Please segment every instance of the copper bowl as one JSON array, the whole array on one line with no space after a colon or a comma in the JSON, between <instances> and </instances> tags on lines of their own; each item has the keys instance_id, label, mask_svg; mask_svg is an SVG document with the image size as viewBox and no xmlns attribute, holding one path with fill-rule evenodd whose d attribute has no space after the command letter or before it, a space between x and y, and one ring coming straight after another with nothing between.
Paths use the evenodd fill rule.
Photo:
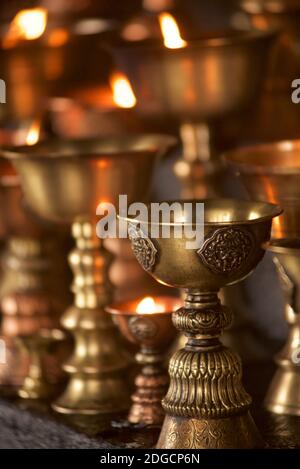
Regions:
<instances>
[{"instance_id":1,"label":"copper bowl","mask_svg":"<svg viewBox=\"0 0 300 469\"><path fill-rule=\"evenodd\" d=\"M161 313L136 313L136 309L142 298L138 298L132 301L120 302L111 305L105 308L112 316L121 333L129 342L153 349L166 349L178 333L172 323L172 313L181 306L181 301L177 298L169 296L165 297L158 297L166 307L166 311Z\"/></svg>"},{"instance_id":2,"label":"copper bowl","mask_svg":"<svg viewBox=\"0 0 300 469\"><path fill-rule=\"evenodd\" d=\"M300 140L290 140L286 141L256 145L239 149L229 152L225 156L225 160L234 170L240 177L251 197L256 200L267 201L273 203L277 203L284 209L282 215L278 218L274 220L272 233L275 238L294 238L299 237L300 233Z\"/></svg>"}]
</instances>

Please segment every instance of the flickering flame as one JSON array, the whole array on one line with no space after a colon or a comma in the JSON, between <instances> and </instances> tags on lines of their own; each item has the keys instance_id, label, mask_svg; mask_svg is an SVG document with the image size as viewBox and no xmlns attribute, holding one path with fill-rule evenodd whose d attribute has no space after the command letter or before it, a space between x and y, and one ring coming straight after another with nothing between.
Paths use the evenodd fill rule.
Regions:
<instances>
[{"instance_id":1,"label":"flickering flame","mask_svg":"<svg viewBox=\"0 0 300 469\"><path fill-rule=\"evenodd\" d=\"M34 121L29 129L26 139L26 144L28 145L32 145L36 144L39 140L41 127L41 123L40 120L35 120L37 121Z\"/></svg>"},{"instance_id":2,"label":"flickering flame","mask_svg":"<svg viewBox=\"0 0 300 469\"><path fill-rule=\"evenodd\" d=\"M161 30L163 35L165 47L172 49L176 49L183 48L187 46L187 42L181 38L179 28L176 21L172 15L168 13L160 13L159 16L159 21Z\"/></svg>"},{"instance_id":3,"label":"flickering flame","mask_svg":"<svg viewBox=\"0 0 300 469\"><path fill-rule=\"evenodd\" d=\"M112 75L110 79L110 83L113 93L113 99L116 105L122 108L131 108L135 106L137 101L133 91L130 83L126 76L121 73L117 72Z\"/></svg>"},{"instance_id":4,"label":"flickering flame","mask_svg":"<svg viewBox=\"0 0 300 469\"><path fill-rule=\"evenodd\" d=\"M136 311L139 314L149 314L160 313L165 312L165 309L162 304L160 304L156 303L154 299L151 297L146 297L142 300L141 300L137 306Z\"/></svg>"},{"instance_id":5,"label":"flickering flame","mask_svg":"<svg viewBox=\"0 0 300 469\"><path fill-rule=\"evenodd\" d=\"M46 9L42 8L35 8L31 9L26 9L19 11L13 19L11 23L8 31L4 39L3 43L4 47L11 47L15 45L19 40L33 40L38 38L44 33L47 23L47 18L48 14Z\"/></svg>"}]
</instances>

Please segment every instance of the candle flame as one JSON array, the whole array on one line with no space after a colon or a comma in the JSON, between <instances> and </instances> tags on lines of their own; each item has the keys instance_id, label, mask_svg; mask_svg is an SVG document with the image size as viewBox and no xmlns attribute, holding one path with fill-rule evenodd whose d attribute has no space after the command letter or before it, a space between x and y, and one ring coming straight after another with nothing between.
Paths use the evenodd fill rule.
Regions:
<instances>
[{"instance_id":1,"label":"candle flame","mask_svg":"<svg viewBox=\"0 0 300 469\"><path fill-rule=\"evenodd\" d=\"M3 45L6 48L12 47L16 45L18 41L23 40L33 40L39 38L44 32L46 28L47 22L47 18L48 14L46 9L42 8L33 8L31 9L26 9L19 11L13 19L6 34L4 38Z\"/></svg>"},{"instance_id":2,"label":"candle flame","mask_svg":"<svg viewBox=\"0 0 300 469\"><path fill-rule=\"evenodd\" d=\"M164 312L165 310L161 304L157 304L153 298L151 297L146 297L142 300L141 300L137 306L136 311L139 314L151 314Z\"/></svg>"},{"instance_id":3,"label":"candle flame","mask_svg":"<svg viewBox=\"0 0 300 469\"><path fill-rule=\"evenodd\" d=\"M41 127L41 123L40 120L35 120L30 127L26 137L26 144L28 145L32 145L36 144L39 140Z\"/></svg>"},{"instance_id":4,"label":"candle flame","mask_svg":"<svg viewBox=\"0 0 300 469\"><path fill-rule=\"evenodd\" d=\"M128 78L121 73L117 72L112 75L110 79L110 83L113 93L113 99L116 105L122 108L131 108L135 106L137 101Z\"/></svg>"},{"instance_id":5,"label":"candle flame","mask_svg":"<svg viewBox=\"0 0 300 469\"><path fill-rule=\"evenodd\" d=\"M179 28L175 19L170 13L163 13L159 14L159 21L161 30L163 35L165 47L172 49L176 49L183 48L187 46L187 42L181 38Z\"/></svg>"}]
</instances>

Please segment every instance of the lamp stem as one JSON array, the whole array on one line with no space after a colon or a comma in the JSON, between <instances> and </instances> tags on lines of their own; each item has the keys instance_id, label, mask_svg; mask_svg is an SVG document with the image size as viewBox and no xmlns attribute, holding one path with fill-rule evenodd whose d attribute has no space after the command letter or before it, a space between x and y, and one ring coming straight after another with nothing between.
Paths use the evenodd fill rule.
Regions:
<instances>
[{"instance_id":1,"label":"lamp stem","mask_svg":"<svg viewBox=\"0 0 300 469\"><path fill-rule=\"evenodd\" d=\"M77 219L72 226L72 233L76 243L74 250L70 253L69 262L74 274L72 289L75 296L73 305L65 313L62 318L62 324L64 328L70 331L74 339L74 350L72 356L64 365L64 369L69 375L69 382L65 391L52 406L56 411L67 414L83 414L90 415L114 413L123 411L128 407L129 399L124 373L128 365L128 361L122 350L117 331L108 313L103 309L112 299L113 289L109 279L109 268L113 258L112 254L105 249L102 242L96 235L96 228L92 221L84 219Z\"/></svg>"},{"instance_id":2,"label":"lamp stem","mask_svg":"<svg viewBox=\"0 0 300 469\"><path fill-rule=\"evenodd\" d=\"M223 330L231 325L232 316L229 310L221 304L216 292L202 292L196 289L187 290L184 307L173 313L173 320L175 327L184 333L188 339L184 348L176 352L171 359L169 367L170 385L166 396L163 400L163 407L167 415L164 422L158 444L158 448L251 448L262 444L258 431L249 413L251 399L244 389L241 380L242 371L241 360L235 352L225 347L220 341L220 336Z\"/></svg>"}]
</instances>

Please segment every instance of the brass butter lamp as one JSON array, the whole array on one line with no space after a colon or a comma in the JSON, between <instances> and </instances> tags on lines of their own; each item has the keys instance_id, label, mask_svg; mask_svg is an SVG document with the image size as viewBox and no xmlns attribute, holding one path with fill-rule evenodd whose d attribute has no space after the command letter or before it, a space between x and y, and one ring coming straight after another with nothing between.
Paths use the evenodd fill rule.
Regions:
<instances>
[{"instance_id":1,"label":"brass butter lamp","mask_svg":"<svg viewBox=\"0 0 300 469\"><path fill-rule=\"evenodd\" d=\"M299 387L300 381L300 368L297 357L297 353L299 334L299 287L298 283L299 273L300 203L300 140L290 140L247 147L230 152L225 157L226 161L240 177L250 195L253 199L266 200L280 204L284 210L281 216L274 220L272 230L273 240L265 246L268 251L274 254L274 260L286 299L285 316L289 326L289 333L287 341L284 347L275 358L278 367L265 398L265 405L268 410L279 414L300 415Z\"/></svg>"},{"instance_id":2,"label":"brass butter lamp","mask_svg":"<svg viewBox=\"0 0 300 469\"><path fill-rule=\"evenodd\" d=\"M106 309L112 316L120 331L127 340L139 346L139 350L135 357L137 363L143 367L135 380L135 390L132 396L132 403L128 416L128 422L132 424L161 426L164 418L164 413L161 402L167 390L169 379L164 367L164 363L166 359L166 352L177 332L172 323L172 313L180 303L179 299L172 297L146 297L128 301L120 302L110 305Z\"/></svg>"},{"instance_id":3,"label":"brass butter lamp","mask_svg":"<svg viewBox=\"0 0 300 469\"><path fill-rule=\"evenodd\" d=\"M128 202L140 200L145 196L157 157L174 144L174 138L156 135L142 135L138 136L97 140L75 141L55 141L42 143L29 147L21 147L6 151L6 155L13 163L19 173L27 204L39 215L45 219L59 223L72 223L72 232L75 242L75 249L70 253L69 261L74 274L72 290L75 296L74 304L64 314L60 324L74 336L75 346L73 354L63 367L69 375L69 380L66 390L52 406L56 411L67 414L105 414L122 411L128 407L129 400L125 378L125 371L128 365L128 361L119 342L118 333L104 307L113 300L113 287L109 280L109 268L113 258L96 234L96 210L99 203L103 201L112 203L118 206L118 195L123 194L128 195Z\"/></svg>"},{"instance_id":4,"label":"brass butter lamp","mask_svg":"<svg viewBox=\"0 0 300 469\"><path fill-rule=\"evenodd\" d=\"M48 398L56 385L60 382L63 377L60 366L61 354L58 350L50 354L49 349L52 344L63 339L63 333L57 329L59 325L59 309L66 304L66 296L61 287L67 284L63 269L57 270L53 262L61 242L58 235L56 241L51 239L51 230L32 216L25 207L19 178L14 169L6 159L0 158L0 207L1 230L7 239L1 261L3 269L1 281L0 294L2 315L1 328L1 338L5 341L6 347L7 362L0 366L0 375L1 391L5 391L10 394L18 394L24 398L37 399ZM60 274L60 287L55 279ZM55 300L53 296L54 290L56 294Z\"/></svg>"},{"instance_id":5,"label":"brass butter lamp","mask_svg":"<svg viewBox=\"0 0 300 469\"><path fill-rule=\"evenodd\" d=\"M274 32L248 31L227 31L194 40L185 40L177 36L173 45L171 39L168 46L164 46L162 38L160 42L148 42L139 45L131 44L118 47L113 51L117 67L128 76L137 100L136 110L144 116L154 119L158 117L168 119L173 118L178 124L183 145L183 158L176 163L174 169L182 184L182 194L184 198L203 198L220 193L220 169L214 153L215 144L214 140L213 123L234 113L240 113L251 104L259 92L262 84L265 67L274 37ZM168 36L168 31L164 31L166 45Z\"/></svg>"},{"instance_id":6,"label":"brass butter lamp","mask_svg":"<svg viewBox=\"0 0 300 469\"><path fill-rule=\"evenodd\" d=\"M241 381L242 369L240 359L234 351L223 346L219 339L223 330L230 326L232 319L230 311L220 303L218 292L224 286L238 282L250 274L264 255L262 244L270 238L272 219L281 213L281 209L277 206L265 203L241 201L230 199L213 199L205 201L204 220L204 244L198 249L187 249L186 244L188 240L184 233L182 237L175 236L175 226L184 225L184 217L170 219L170 238L165 238L160 236L150 237L142 232L138 220L125 219L128 223L134 253L144 269L160 282L173 287L186 289L184 307L173 313L173 323L188 339L185 347L174 354L169 364L170 384L169 389L163 401L163 405L166 415L157 446L158 448L179 449L222 448L250 448L263 445L258 431L249 412L251 398L244 389ZM194 214L197 205L193 201ZM162 231L162 222L158 226Z\"/></svg>"},{"instance_id":7,"label":"brass butter lamp","mask_svg":"<svg viewBox=\"0 0 300 469\"><path fill-rule=\"evenodd\" d=\"M300 415L300 317L300 297L299 280L300 258L300 238L296 239L289 239L273 240L265 245L266 250L274 254L274 261L278 271L284 294L286 299L285 316L289 326L289 333L287 342L281 351L276 355L275 360L278 368L273 378L265 399L265 403L268 410L277 414Z\"/></svg>"}]
</instances>

